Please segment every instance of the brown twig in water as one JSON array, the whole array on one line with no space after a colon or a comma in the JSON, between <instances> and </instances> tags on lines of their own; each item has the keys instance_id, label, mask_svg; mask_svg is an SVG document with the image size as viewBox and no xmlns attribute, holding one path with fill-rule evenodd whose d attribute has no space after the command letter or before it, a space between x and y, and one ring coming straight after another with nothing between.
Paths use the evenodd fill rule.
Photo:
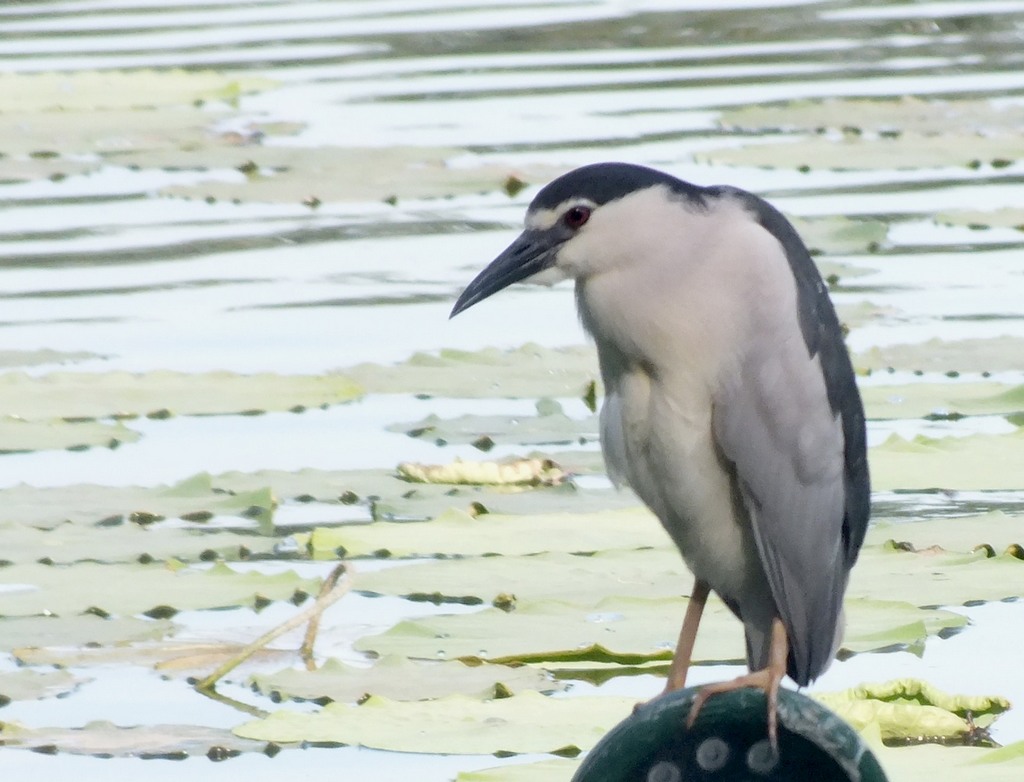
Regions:
<instances>
[{"instance_id":1,"label":"brown twig in water","mask_svg":"<svg viewBox=\"0 0 1024 782\"><path fill-rule=\"evenodd\" d=\"M316 669L314 658L314 647L319 628L322 610L314 613L309 620L303 642L300 648L300 655L305 664L308 671L312 671ZM317 599L317 605L336 589L338 580L348 572L343 562L339 564L325 579ZM345 593L351 587L351 576L346 582Z\"/></svg>"},{"instance_id":2,"label":"brown twig in water","mask_svg":"<svg viewBox=\"0 0 1024 782\"><path fill-rule=\"evenodd\" d=\"M195 689L204 693L212 692L217 682L223 677L258 651L282 635L301 625L308 620L313 627L312 636L308 630L302 649L305 660L307 644L311 658L312 642L311 638L315 638L316 629L319 625L319 618L323 611L346 594L351 587L351 579L346 579L339 584L342 575L346 574L347 569L344 563L340 563L326 578L320 594L314 603L285 622L277 626L246 646L236 655L224 663L209 675L193 685Z\"/></svg>"}]
</instances>

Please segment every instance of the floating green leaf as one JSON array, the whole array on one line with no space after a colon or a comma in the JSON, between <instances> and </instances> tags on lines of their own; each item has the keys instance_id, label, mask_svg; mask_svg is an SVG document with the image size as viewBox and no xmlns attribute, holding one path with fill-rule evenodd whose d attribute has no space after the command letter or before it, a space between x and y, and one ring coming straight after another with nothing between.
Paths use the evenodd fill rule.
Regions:
<instances>
[{"instance_id":1,"label":"floating green leaf","mask_svg":"<svg viewBox=\"0 0 1024 782\"><path fill-rule=\"evenodd\" d=\"M506 765L473 771L461 771L456 778L456 782L565 782L570 779L579 765L579 760L557 758L533 763Z\"/></svg>"},{"instance_id":2,"label":"floating green leaf","mask_svg":"<svg viewBox=\"0 0 1024 782\"><path fill-rule=\"evenodd\" d=\"M864 137L850 133L835 141L820 137L803 137L779 143L764 143L699 151L694 156L698 162L717 165L816 170L901 170L948 167L965 167L1019 159L1022 151L1020 137L1015 135L989 136L965 133L948 133L941 136L930 136L905 132L897 137Z\"/></svg>"},{"instance_id":3,"label":"floating green leaf","mask_svg":"<svg viewBox=\"0 0 1024 782\"><path fill-rule=\"evenodd\" d=\"M897 739L934 740L951 739L967 733L973 725L983 727L990 725L997 715L1011 708L1005 697L950 695L925 682L912 679L901 679L882 683L860 685L851 689L835 693L816 693L816 698L860 730L873 723L878 725L882 738L886 740Z\"/></svg>"},{"instance_id":4,"label":"floating green leaf","mask_svg":"<svg viewBox=\"0 0 1024 782\"><path fill-rule=\"evenodd\" d=\"M938 547L947 552L973 552L980 546L990 546L995 554L1002 554L1015 544L1024 546L1024 515L1007 515L999 510L980 515L938 518L908 523L904 522L894 523L883 519L874 521L868 531L866 541L869 546L883 546L890 540L908 543L925 553Z\"/></svg>"},{"instance_id":5,"label":"floating green leaf","mask_svg":"<svg viewBox=\"0 0 1024 782\"><path fill-rule=\"evenodd\" d=\"M166 371L143 373L110 372L97 374L56 372L39 377L18 372L0 373L0 409L28 420L51 420L57 418L89 419L109 417L164 416L168 413L186 415L248 413L322 406L347 402L359 397L363 390L350 379L342 375L292 376L269 374L244 375L223 371L194 374Z\"/></svg>"},{"instance_id":6,"label":"floating green leaf","mask_svg":"<svg viewBox=\"0 0 1024 782\"><path fill-rule=\"evenodd\" d=\"M472 597L489 604L502 594L513 594L523 602L557 599L584 604L604 597L675 598L690 589L693 579L673 546L636 550L602 550L586 557L554 552L534 555L434 560L358 575L354 586L361 591L401 596L434 595L435 599L456 602ZM884 600L894 595L917 606L964 604L979 600L995 600L1024 595L1024 561L1009 554L990 557L971 549L988 541L980 532L974 542L953 551L926 547L918 551L903 551L883 542L865 546L852 575L849 597ZM949 525L946 519L909 524L885 525L886 534L899 540L951 540L941 534ZM1007 531L993 539L995 545L1014 536L1024 540L1024 519L1008 519ZM972 527L972 519L957 519L966 529ZM1009 543L995 550L1003 553ZM624 534L623 545L631 541Z\"/></svg>"},{"instance_id":7,"label":"floating green leaf","mask_svg":"<svg viewBox=\"0 0 1024 782\"><path fill-rule=\"evenodd\" d=\"M219 759L241 752L262 752L266 746L262 743L245 740L224 729L203 726L162 724L139 726L121 726L108 722L91 722L80 728L28 728L12 722L4 722L3 727L4 745L12 747L36 748L79 755L92 755L106 758L117 757L180 759L190 756L209 756L212 750Z\"/></svg>"},{"instance_id":8,"label":"floating green leaf","mask_svg":"<svg viewBox=\"0 0 1024 782\"><path fill-rule=\"evenodd\" d=\"M38 671L28 670L0 672L0 705L8 701L27 700L37 700L49 697L62 697L68 695L79 685L90 680L65 670Z\"/></svg>"},{"instance_id":9,"label":"floating green leaf","mask_svg":"<svg viewBox=\"0 0 1024 782\"><path fill-rule=\"evenodd\" d=\"M276 505L274 494L265 482L254 481L236 491L226 491L215 486L210 474L200 473L170 486L144 487L114 487L91 485L76 485L41 488L23 485L0 489L0 528L7 524L25 524L42 529L58 528L67 523L100 523L108 527L117 527L135 516L172 518L199 512L237 516L247 511L250 518L269 517Z\"/></svg>"},{"instance_id":10,"label":"floating green leaf","mask_svg":"<svg viewBox=\"0 0 1024 782\"><path fill-rule=\"evenodd\" d=\"M173 166L213 171L244 166L252 172L231 182L212 174L209 181L193 185L171 185L160 191L166 195L232 201L286 203L356 201L375 201L434 198L466 193L502 191L510 171L506 165L484 164L472 167L448 165L449 160L465 153L461 149L418 146L317 147L267 146L234 148L177 150L123 154L118 161L146 168ZM527 173L532 180L546 181L556 173L556 169L534 165Z\"/></svg>"},{"instance_id":11,"label":"floating green leaf","mask_svg":"<svg viewBox=\"0 0 1024 782\"><path fill-rule=\"evenodd\" d=\"M11 72L0 73L0 114L13 111L32 112L100 111L114 109L149 109L158 106L189 106L199 100L216 99L234 99L243 94L267 90L275 86L275 82L265 78L237 74L227 75L211 70L157 69L25 73ZM65 122L73 125L65 113Z\"/></svg>"},{"instance_id":12,"label":"floating green leaf","mask_svg":"<svg viewBox=\"0 0 1024 782\"><path fill-rule=\"evenodd\" d=\"M527 344L517 349L505 351L494 348L473 352L446 349L437 354L416 353L405 362L392 366L362 364L345 370L345 374L370 392L393 393L416 393L459 398L526 398L555 397L574 398L582 395L590 382L598 377L596 353L590 345L553 349L534 344Z\"/></svg>"},{"instance_id":13,"label":"floating green leaf","mask_svg":"<svg viewBox=\"0 0 1024 782\"><path fill-rule=\"evenodd\" d=\"M561 413L535 416L467 415L452 419L443 419L433 414L418 422L394 424L387 427L389 431L403 432L423 440L451 444L472 444L484 437L493 442L535 446L557 444L566 445L578 442L596 441L598 436L598 423L596 417L574 419Z\"/></svg>"},{"instance_id":14,"label":"floating green leaf","mask_svg":"<svg viewBox=\"0 0 1024 782\"><path fill-rule=\"evenodd\" d=\"M1016 207L1003 207L1005 208L984 211L980 210L966 210L944 211L936 214L934 218L937 223L945 225L966 226L972 228L1012 228L1018 230L1024 230L1024 208Z\"/></svg>"},{"instance_id":15,"label":"floating green leaf","mask_svg":"<svg viewBox=\"0 0 1024 782\"><path fill-rule=\"evenodd\" d=\"M112 424L94 421L82 421L68 422L60 420L32 421L6 416L0 418L0 454L6 453L54 450L82 450L92 447L116 448L122 444L136 441L140 438L137 432L119 423Z\"/></svg>"},{"instance_id":16,"label":"floating green leaf","mask_svg":"<svg viewBox=\"0 0 1024 782\"><path fill-rule=\"evenodd\" d=\"M835 98L793 101L769 105L753 103L723 111L718 121L725 127L749 130L763 130L767 129L819 131L825 129L853 131L895 131L934 135L968 131L990 133L999 131L1017 134L1024 121L1024 110L1019 106L996 107L991 101L973 99L951 100L921 99L910 95L894 98L871 99L853 98Z\"/></svg>"},{"instance_id":17,"label":"floating green leaf","mask_svg":"<svg viewBox=\"0 0 1024 782\"><path fill-rule=\"evenodd\" d=\"M422 659L479 659L502 663L570 660L616 661L626 664L672 659L678 625L687 605L684 599L611 597L585 605L552 600L529 603L520 601L512 613L494 608L475 613L440 616L402 622L383 634L365 637L356 642L355 649L382 655L401 655ZM843 646L856 653L898 646L918 648L931 633L966 625L965 618L947 611L919 609L911 604L892 601L855 600L848 604L848 626ZM711 603L705 611L693 658L703 663L737 661L745 657L741 625L721 603Z\"/></svg>"},{"instance_id":18,"label":"floating green leaf","mask_svg":"<svg viewBox=\"0 0 1024 782\"><path fill-rule=\"evenodd\" d=\"M893 748L881 746L873 747L890 780L901 782L932 782L936 779L961 779L973 782L1016 782L1024 772L1024 741L998 749L967 747L950 748L933 744Z\"/></svg>"},{"instance_id":19,"label":"floating green leaf","mask_svg":"<svg viewBox=\"0 0 1024 782\"><path fill-rule=\"evenodd\" d=\"M123 644L163 638L171 633L173 626L168 620L130 617L114 617L102 618L94 614L67 616L4 616L2 620L3 631L0 635L0 647L5 651L30 647L60 646L109 645Z\"/></svg>"},{"instance_id":20,"label":"floating green leaf","mask_svg":"<svg viewBox=\"0 0 1024 782\"><path fill-rule=\"evenodd\" d=\"M3 559L20 564L44 560L57 564L70 564L83 561L128 563L151 560L192 562L216 560L236 561L272 554L280 539L257 534L255 529L237 531L227 530L211 530L158 523L141 526L126 519L120 523L109 522L96 526L68 522L48 529L20 524L0 524L0 537L4 539ZM255 527L255 522L239 519L239 526L246 524Z\"/></svg>"},{"instance_id":21,"label":"floating green leaf","mask_svg":"<svg viewBox=\"0 0 1024 782\"><path fill-rule=\"evenodd\" d=\"M977 434L964 437L931 438L920 436L907 440L893 433L885 442L869 450L872 475L872 487L877 490L892 489L931 489L960 490L983 489L1021 489L1020 455L1024 450L1024 427L1012 433L1000 435Z\"/></svg>"},{"instance_id":22,"label":"floating green leaf","mask_svg":"<svg viewBox=\"0 0 1024 782\"><path fill-rule=\"evenodd\" d=\"M860 390L868 417L873 420L922 418L928 416L1004 415L1024 411L1024 385L1013 386L991 382L967 383L950 383L923 382L911 384L862 386Z\"/></svg>"},{"instance_id":23,"label":"floating green leaf","mask_svg":"<svg viewBox=\"0 0 1024 782\"><path fill-rule=\"evenodd\" d=\"M0 350L0 368L23 367L50 364L62 364L104 358L101 354L84 351L58 351L50 349L37 349L35 350Z\"/></svg>"},{"instance_id":24,"label":"floating green leaf","mask_svg":"<svg viewBox=\"0 0 1024 782\"><path fill-rule=\"evenodd\" d=\"M513 697L483 702L457 695L431 701L401 702L375 696L358 706L331 704L314 714L280 710L260 721L246 723L235 729L236 735L251 739L281 743L311 742L348 744L395 751L452 754L533 753L577 753L590 748L615 724L630 713L636 699L617 697L550 698L531 691Z\"/></svg>"},{"instance_id":25,"label":"floating green leaf","mask_svg":"<svg viewBox=\"0 0 1024 782\"><path fill-rule=\"evenodd\" d=\"M527 690L550 692L563 689L564 685L535 668L486 665L469 666L461 662L414 661L399 657L388 657L377 661L371 668L349 666L336 659L328 659L316 672L289 668L270 674L257 674L252 677L253 684L262 693L287 699L308 700L328 699L338 702L354 702L370 694L403 701L432 699L457 694L483 699L494 698L497 686L501 692L516 693Z\"/></svg>"},{"instance_id":26,"label":"floating green leaf","mask_svg":"<svg viewBox=\"0 0 1024 782\"><path fill-rule=\"evenodd\" d=\"M891 368L904 371L945 373L988 372L1015 370L1024 370L1024 338L1011 336L982 339L942 340L937 338L915 344L900 344L873 348L853 355L853 363L860 370L883 370Z\"/></svg>"},{"instance_id":27,"label":"floating green leaf","mask_svg":"<svg viewBox=\"0 0 1024 782\"><path fill-rule=\"evenodd\" d=\"M806 217L791 215L789 218L805 243L813 251L819 251L834 255L862 253L867 252L883 243L887 236L888 228L884 222L874 219L853 219L843 216L830 215L826 216ZM844 278L861 276L867 273L864 269L830 261L818 260L818 267L823 276L835 275Z\"/></svg>"},{"instance_id":28,"label":"floating green leaf","mask_svg":"<svg viewBox=\"0 0 1024 782\"><path fill-rule=\"evenodd\" d=\"M85 562L70 566L28 564L7 566L3 572L8 589L0 593L0 615L9 617L51 614L67 617L82 613L90 609L121 616L137 615L167 608L172 612L185 609L255 606L259 601L289 599L299 592L316 594L319 582L312 579L303 579L291 571L268 576L255 572L238 572L221 563L205 570L183 569L175 571L161 565L98 564Z\"/></svg>"},{"instance_id":29,"label":"floating green leaf","mask_svg":"<svg viewBox=\"0 0 1024 782\"><path fill-rule=\"evenodd\" d=\"M438 554L469 556L500 552L505 555L560 551L566 552L591 551L623 546L640 547L666 544L667 536L653 515L645 509L634 508L629 510L611 511L586 514L541 514L525 516L501 516L492 513L475 516L452 509L428 522L379 522L369 525L317 528L308 536L295 536L316 554L333 555L342 550L350 557L366 556L384 550L397 557Z\"/></svg>"}]
</instances>

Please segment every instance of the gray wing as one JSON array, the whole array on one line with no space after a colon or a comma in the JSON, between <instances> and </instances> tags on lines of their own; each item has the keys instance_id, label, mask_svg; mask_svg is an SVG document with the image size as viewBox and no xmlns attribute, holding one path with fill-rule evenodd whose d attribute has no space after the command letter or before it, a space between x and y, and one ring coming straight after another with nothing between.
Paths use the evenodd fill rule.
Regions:
<instances>
[{"instance_id":1,"label":"gray wing","mask_svg":"<svg viewBox=\"0 0 1024 782\"><path fill-rule=\"evenodd\" d=\"M750 517L761 561L790 643L789 674L802 686L822 672L831 661L849 566L846 555L845 444L841 416L832 408L820 357L810 355L806 344L795 327L790 335L769 331L755 336L733 378L714 396L713 430L723 456L732 464L738 489Z\"/></svg>"}]
</instances>

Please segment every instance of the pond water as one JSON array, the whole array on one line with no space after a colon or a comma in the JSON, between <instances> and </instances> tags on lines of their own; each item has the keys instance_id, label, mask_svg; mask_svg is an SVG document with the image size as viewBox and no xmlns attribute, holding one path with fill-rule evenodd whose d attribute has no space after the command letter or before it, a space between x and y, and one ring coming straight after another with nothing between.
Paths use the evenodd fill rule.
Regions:
<instances>
[{"instance_id":1,"label":"pond water","mask_svg":"<svg viewBox=\"0 0 1024 782\"><path fill-rule=\"evenodd\" d=\"M30 374L176 371L311 374L404 361L417 352L584 344L568 286L513 289L449 323L448 312L461 287L514 236L536 186L576 164L613 159L653 165L700 184L731 183L765 196L791 217L880 225L881 241L826 239L826 261L840 264L834 298L851 327L848 344L854 353L939 339L962 346L945 364L914 371L927 352L863 379L865 387L914 383L1024 382L1024 137L1019 123L980 132L961 117L949 120L960 135L935 148L925 132L915 147L902 131L861 130L856 98L978 101L996 112L1024 107L1024 2L549 0L252 1L28 0L0 6L0 370ZM532 415L534 400L424 398L403 390L304 413L135 419L124 424L140 436L116 449L37 449L0 455L0 490L20 486L155 486L205 472L393 468L400 461L444 462L481 456L471 445L439 446L386 428L434 415ZM492 756L426 756L343 748L178 763L5 751L0 761L6 779L39 774L95 779L127 776L267 779L333 768L356 780L450 780L460 771L497 765ZM214 72L254 88L203 103L208 125L171 132L177 114L123 112L125 126L82 127L3 94L7 74L78 74L109 69ZM1017 651L1024 635L1020 602L961 608L976 625L951 640L929 640L926 654L862 655L835 666L816 688L833 690L871 679L918 675L953 691L998 693L1024 703ZM59 699L17 701L0 710L0 719L36 727L189 722L230 729L244 717L228 706L199 698L180 679L161 679L142 667L88 669L92 682ZM996 508L1021 513L1023 481L958 493L880 491L876 505L886 516L957 515ZM1003 435L1019 430L1020 413L928 422L916 416L870 422L872 445L889 437ZM332 653L345 654L359 635L438 607L350 596L342 625L324 631ZM795 118L773 125L726 112L832 98L847 98L820 133ZM816 144L844 135L902 142L885 166L820 156ZM39 84L89 108L123 105L99 88L57 79ZM733 154L765 142L808 150L804 167ZM241 636L284 617L238 609L216 618ZM279 522L369 520L366 507L321 516L285 504ZM640 698L658 691L655 677L629 677L602 688ZM993 734L1003 744L1024 739L1024 711L1003 716ZM979 226L970 211L1015 210L1008 221ZM559 398L569 417L584 422L591 415L578 398ZM204 636L203 612L178 617L194 637ZM260 182L238 165L266 154ZM1004 134L1018 155L989 152ZM914 111L898 110L892 126L916 123ZM529 185L512 196L504 188L511 174ZM487 458L525 451L506 442ZM252 703L254 694L237 685L231 694ZM0 672L17 667L5 650ZM596 442L571 447L592 454ZM721 667L697 674L718 679Z\"/></svg>"}]
</instances>

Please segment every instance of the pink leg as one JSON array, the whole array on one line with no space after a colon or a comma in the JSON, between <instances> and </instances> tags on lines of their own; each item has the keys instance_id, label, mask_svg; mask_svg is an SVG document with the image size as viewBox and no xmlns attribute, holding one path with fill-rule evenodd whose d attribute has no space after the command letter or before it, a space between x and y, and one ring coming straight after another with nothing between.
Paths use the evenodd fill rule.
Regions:
<instances>
[{"instance_id":1,"label":"pink leg","mask_svg":"<svg viewBox=\"0 0 1024 782\"><path fill-rule=\"evenodd\" d=\"M679 636L675 653L669 671L664 691L666 693L680 689L684 687L691 661L697 633L700 621L710 589L708 583L699 579L695 581Z\"/></svg>"},{"instance_id":2,"label":"pink leg","mask_svg":"<svg viewBox=\"0 0 1024 782\"><path fill-rule=\"evenodd\" d=\"M773 747L777 749L777 711L779 686L786 673L788 653L788 640L782 620L776 617L773 621L768 667L754 671L730 681L712 684L703 688L694 700L686 723L688 728L692 727L706 701L714 695L747 687L755 687L765 691L768 703L768 734Z\"/></svg>"}]
</instances>

